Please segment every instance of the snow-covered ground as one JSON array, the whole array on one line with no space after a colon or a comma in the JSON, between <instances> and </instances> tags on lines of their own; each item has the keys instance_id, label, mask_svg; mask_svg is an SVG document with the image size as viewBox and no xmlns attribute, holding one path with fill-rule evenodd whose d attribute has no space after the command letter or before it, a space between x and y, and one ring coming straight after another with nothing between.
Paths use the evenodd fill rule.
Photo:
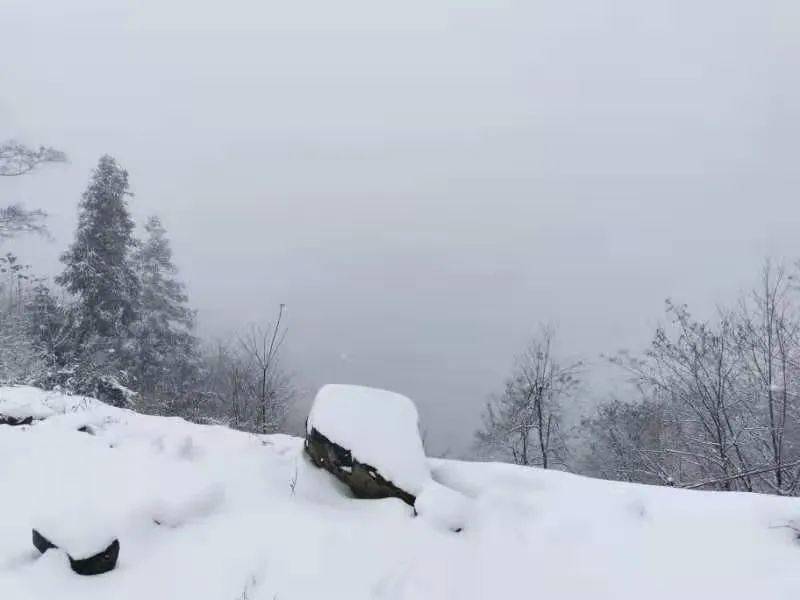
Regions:
<instances>
[{"instance_id":1,"label":"snow-covered ground","mask_svg":"<svg viewBox=\"0 0 800 600\"><path fill-rule=\"evenodd\" d=\"M0 426L0 599L118 600L129 599L211 600L380 599L641 599L788 599L800 597L800 543L792 526L800 527L800 500L753 495L697 492L598 481L561 473L505 465L429 460L436 485L428 485L418 499L420 512L442 518L417 517L401 500L356 500L342 484L306 460L301 439L287 436L255 436L217 427L193 425L179 419L142 416L95 402L22 387L0 389L0 413L48 417L32 426ZM122 545L116 571L85 578L71 572L65 552L53 549L40 556L31 545L32 527L45 527L70 554L87 553L116 536ZM464 526L460 533L451 532L452 522Z\"/></svg>"}]
</instances>

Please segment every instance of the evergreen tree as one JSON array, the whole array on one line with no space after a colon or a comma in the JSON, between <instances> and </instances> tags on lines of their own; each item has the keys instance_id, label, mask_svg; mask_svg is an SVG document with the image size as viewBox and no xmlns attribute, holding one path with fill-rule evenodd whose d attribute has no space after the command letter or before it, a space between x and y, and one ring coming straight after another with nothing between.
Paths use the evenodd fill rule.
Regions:
<instances>
[{"instance_id":1,"label":"evergreen tree","mask_svg":"<svg viewBox=\"0 0 800 600\"><path fill-rule=\"evenodd\" d=\"M133 235L134 224L129 214L126 198L128 194L128 173L118 166L112 157L105 155L99 161L80 203L80 212L75 241L61 259L65 266L64 272L55 280L77 298L70 318L74 335L73 346L75 350L72 369L81 371L76 387L82 392L104 394L97 388L101 379L104 387L118 387L120 378L125 379L124 367L129 360L131 334L130 328L138 316L139 282L132 259L135 242Z\"/></svg>"},{"instance_id":2,"label":"evergreen tree","mask_svg":"<svg viewBox=\"0 0 800 600\"><path fill-rule=\"evenodd\" d=\"M135 253L135 263L141 286L139 318L135 326L136 354L134 361L134 372L137 386L147 399L154 400L161 394L170 399L171 404L179 401L195 378L198 360L197 340L193 334L195 314L187 305L188 299L184 286L177 278L177 269L172 260L172 252L165 228L158 217L152 215L145 224L146 238Z\"/></svg>"},{"instance_id":3,"label":"evergreen tree","mask_svg":"<svg viewBox=\"0 0 800 600\"><path fill-rule=\"evenodd\" d=\"M40 380L35 381L39 385L49 387L59 368L65 364L71 340L67 310L63 303L55 297L43 278L35 278L27 300L26 310L29 334L38 351L45 369Z\"/></svg>"}]
</instances>

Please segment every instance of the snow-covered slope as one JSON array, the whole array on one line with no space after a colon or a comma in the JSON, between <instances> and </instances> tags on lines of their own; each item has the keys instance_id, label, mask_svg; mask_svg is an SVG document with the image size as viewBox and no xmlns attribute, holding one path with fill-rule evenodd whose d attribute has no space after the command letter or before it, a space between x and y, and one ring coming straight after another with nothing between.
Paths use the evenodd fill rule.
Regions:
<instances>
[{"instance_id":1,"label":"snow-covered slope","mask_svg":"<svg viewBox=\"0 0 800 600\"><path fill-rule=\"evenodd\" d=\"M419 518L400 500L355 500L335 478L313 467L304 457L301 439L285 436L257 436L114 409L95 401L64 397L28 388L0 388L0 412L48 417L29 427L0 426L0 599L165 600L423 599L527 598L560 599L790 599L800 595L800 543L790 525L800 522L800 500L751 495L693 492L598 481L565 474L503 465L430 460L434 480L460 494L433 487L423 500L431 511L447 515L456 510L464 528L456 534L434 519ZM44 523L68 552L83 553L115 536L122 545L117 569L105 575L82 577L71 572L65 553L52 550L41 556L31 547L31 528ZM77 431L87 425L94 434Z\"/></svg>"}]
</instances>

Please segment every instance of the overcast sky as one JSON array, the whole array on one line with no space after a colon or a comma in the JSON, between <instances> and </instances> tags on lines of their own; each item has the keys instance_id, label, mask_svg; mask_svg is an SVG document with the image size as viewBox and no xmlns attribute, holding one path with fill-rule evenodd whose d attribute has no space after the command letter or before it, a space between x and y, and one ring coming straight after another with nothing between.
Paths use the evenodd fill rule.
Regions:
<instances>
[{"instance_id":1,"label":"overcast sky","mask_svg":"<svg viewBox=\"0 0 800 600\"><path fill-rule=\"evenodd\" d=\"M288 360L308 397L321 382L361 383L398 390L418 401L433 452L465 450L489 392L500 388L515 354L540 321L557 324L562 353L599 363L598 353L645 346L669 296L690 303L701 314L750 283L765 255L792 260L800 255L800 6L796 0L563 0L557 1L327 0L139 0L0 0L0 137L54 145L70 154L71 163L1 184L0 197L48 210L55 240L15 242L12 248L48 273L57 270L57 255L71 239L78 200L98 156L109 152L130 172L132 210L139 220L151 213L162 215L205 333L219 335L273 317L279 303L288 304ZM583 394L587 402L609 393L603 368L594 367Z\"/></svg>"}]
</instances>

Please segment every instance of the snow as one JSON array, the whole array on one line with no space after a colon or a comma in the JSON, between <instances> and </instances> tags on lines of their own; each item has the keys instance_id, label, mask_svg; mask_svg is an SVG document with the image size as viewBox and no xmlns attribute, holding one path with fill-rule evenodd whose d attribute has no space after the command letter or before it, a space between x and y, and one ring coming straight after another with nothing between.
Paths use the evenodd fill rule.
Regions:
<instances>
[{"instance_id":1,"label":"snow","mask_svg":"<svg viewBox=\"0 0 800 600\"><path fill-rule=\"evenodd\" d=\"M462 493L442 485L432 480L415 499L414 507L419 516L437 526L450 531L461 531L467 523L469 512L472 508L470 499Z\"/></svg>"},{"instance_id":2,"label":"snow","mask_svg":"<svg viewBox=\"0 0 800 600\"><path fill-rule=\"evenodd\" d=\"M88 558L103 551L116 539L116 521L103 511L98 511L94 503L80 506L65 506L61 504L56 512L49 511L37 516L34 527L41 534L50 542L67 553L74 559L81 559Z\"/></svg>"},{"instance_id":3,"label":"snow","mask_svg":"<svg viewBox=\"0 0 800 600\"><path fill-rule=\"evenodd\" d=\"M690 491L594 480L562 473L490 463L427 459L432 479L422 486L415 510L398 500L355 500L344 485L306 460L301 439L283 435L259 436L167 418L143 416L96 402L25 388L0 388L0 414L9 408L48 417L28 427L0 427L0 599L125 600L155 599L218 600L300 600L324 597L339 600L500 600L523 597L569 600L784 599L800 594L800 543L792 526L800 530L800 500L760 495ZM31 547L31 527L49 527L70 552L86 551L116 535L121 545L118 569L103 575L84 578L71 572L65 552L52 550L41 556ZM96 435L76 431L83 424L90 424Z\"/></svg>"},{"instance_id":4,"label":"snow","mask_svg":"<svg viewBox=\"0 0 800 600\"><path fill-rule=\"evenodd\" d=\"M307 421L307 432L316 429L331 441L349 450L355 460L374 467L383 477L402 489L414 495L418 494L431 479L418 429L418 415L415 405L407 397L388 391L360 386L336 384L323 386L316 396Z\"/></svg>"},{"instance_id":5,"label":"snow","mask_svg":"<svg viewBox=\"0 0 800 600\"><path fill-rule=\"evenodd\" d=\"M83 406L97 401L80 396L67 396L57 392L50 392L28 386L15 386L8 388L0 388L0 414L17 418L33 417L35 419L42 419L56 414L77 411Z\"/></svg>"}]
</instances>

